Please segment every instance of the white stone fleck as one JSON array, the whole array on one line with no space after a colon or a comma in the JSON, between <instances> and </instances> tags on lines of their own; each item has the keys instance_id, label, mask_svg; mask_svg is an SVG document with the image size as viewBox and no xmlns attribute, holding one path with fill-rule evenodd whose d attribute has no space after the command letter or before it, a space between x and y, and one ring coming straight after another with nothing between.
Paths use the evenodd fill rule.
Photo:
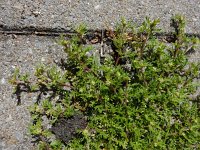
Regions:
<instances>
[{"instance_id":1,"label":"white stone fleck","mask_svg":"<svg viewBox=\"0 0 200 150\"><path fill-rule=\"evenodd\" d=\"M95 10L97 10L102 6L99 5L97 5L93 8L95 8Z\"/></svg>"},{"instance_id":2,"label":"white stone fleck","mask_svg":"<svg viewBox=\"0 0 200 150\"><path fill-rule=\"evenodd\" d=\"M40 15L41 13L41 12L36 10L36 11L31 12L36 16Z\"/></svg>"},{"instance_id":3,"label":"white stone fleck","mask_svg":"<svg viewBox=\"0 0 200 150\"><path fill-rule=\"evenodd\" d=\"M45 62L45 58L43 56L41 59L42 62Z\"/></svg>"},{"instance_id":4,"label":"white stone fleck","mask_svg":"<svg viewBox=\"0 0 200 150\"><path fill-rule=\"evenodd\" d=\"M5 84L6 82L5 78L2 78L1 80L1 84Z\"/></svg>"},{"instance_id":5,"label":"white stone fleck","mask_svg":"<svg viewBox=\"0 0 200 150\"><path fill-rule=\"evenodd\" d=\"M193 21L197 21L199 19L195 18L192 18Z\"/></svg>"}]
</instances>

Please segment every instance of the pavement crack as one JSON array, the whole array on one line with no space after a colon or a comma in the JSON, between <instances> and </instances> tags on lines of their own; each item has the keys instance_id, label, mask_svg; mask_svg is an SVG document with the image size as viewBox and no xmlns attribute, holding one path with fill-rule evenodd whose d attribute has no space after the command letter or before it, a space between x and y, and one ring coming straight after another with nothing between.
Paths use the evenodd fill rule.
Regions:
<instances>
[{"instance_id":1,"label":"pavement crack","mask_svg":"<svg viewBox=\"0 0 200 150\"><path fill-rule=\"evenodd\" d=\"M23 35L30 36L28 35L45 36L50 36L54 37L56 36L65 35L66 37L70 37L77 33L73 30L69 30L62 28L50 28L46 27L28 26L23 27L17 26L8 26L1 24L0 25L0 34L4 34L9 35L9 34L14 35ZM101 29L102 30L89 29L87 33L86 38L87 39L90 41L94 41L95 38L97 42L91 43L94 44L99 43L102 41L98 38L101 38L102 34L102 31L104 31L103 35L104 39L104 41L109 41L110 37L109 38L106 34L111 30ZM173 39L173 33L171 32L163 32L159 33L155 33L157 34L155 36L159 39L163 39L168 42ZM200 34L190 33L186 33L186 36L191 37L196 37L200 39Z\"/></svg>"}]
</instances>

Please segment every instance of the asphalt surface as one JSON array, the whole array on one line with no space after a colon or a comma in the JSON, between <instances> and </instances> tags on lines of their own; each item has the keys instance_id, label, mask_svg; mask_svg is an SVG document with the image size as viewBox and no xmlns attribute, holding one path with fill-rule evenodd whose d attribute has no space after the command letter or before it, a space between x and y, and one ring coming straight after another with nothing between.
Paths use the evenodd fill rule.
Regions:
<instances>
[{"instance_id":1,"label":"asphalt surface","mask_svg":"<svg viewBox=\"0 0 200 150\"><path fill-rule=\"evenodd\" d=\"M120 20L121 16L140 24L145 17L148 16L153 19L158 17L161 21L160 26L166 33L171 31L170 24L170 18L175 14L180 14L185 15L187 22L186 32L189 33L199 35L200 33L200 0L181 0L177 1L173 0L58 0L0 0L0 31L5 29L10 29L10 34L14 28L26 28L27 31L34 28L47 31L52 29L61 30L72 30L77 24L86 23L89 29L113 28L116 22ZM56 41L58 37L47 35L39 36L30 34L26 35L19 35L11 34L8 35L0 33L0 150L30 150L35 148L34 144L32 143L32 139L28 133L27 129L30 119L28 108L34 101L37 95L23 94L21 106L16 106L16 97L12 97L12 88L8 81L10 77L16 68L20 69L22 73L29 72L32 74L35 66L40 63L52 64L53 61L65 56L62 51L62 47L57 44ZM200 49L197 49L197 51L189 56L191 61L200 62Z\"/></svg>"}]
</instances>

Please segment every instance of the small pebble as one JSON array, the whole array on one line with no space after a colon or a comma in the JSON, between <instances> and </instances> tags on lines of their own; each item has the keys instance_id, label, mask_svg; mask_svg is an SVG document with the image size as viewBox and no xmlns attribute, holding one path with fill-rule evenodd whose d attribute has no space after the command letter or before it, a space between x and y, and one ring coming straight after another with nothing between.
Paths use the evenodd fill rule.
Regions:
<instances>
[{"instance_id":1,"label":"small pebble","mask_svg":"<svg viewBox=\"0 0 200 150\"><path fill-rule=\"evenodd\" d=\"M40 12L36 10L37 11L34 11L32 12L35 17L36 17L41 14Z\"/></svg>"},{"instance_id":2,"label":"small pebble","mask_svg":"<svg viewBox=\"0 0 200 150\"><path fill-rule=\"evenodd\" d=\"M6 84L6 82L5 78L2 78L1 80L1 84L4 84L2 85Z\"/></svg>"},{"instance_id":3,"label":"small pebble","mask_svg":"<svg viewBox=\"0 0 200 150\"><path fill-rule=\"evenodd\" d=\"M41 59L42 62L45 62L45 58L43 56Z\"/></svg>"},{"instance_id":4,"label":"small pebble","mask_svg":"<svg viewBox=\"0 0 200 150\"><path fill-rule=\"evenodd\" d=\"M97 5L94 7L96 11L98 9L102 6L99 5Z\"/></svg>"}]
</instances>

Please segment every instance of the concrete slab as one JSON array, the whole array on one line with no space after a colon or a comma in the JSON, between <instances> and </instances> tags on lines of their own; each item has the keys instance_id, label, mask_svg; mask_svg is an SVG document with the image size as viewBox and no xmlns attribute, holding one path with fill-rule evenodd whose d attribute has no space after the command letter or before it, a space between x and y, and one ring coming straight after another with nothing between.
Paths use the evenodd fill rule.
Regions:
<instances>
[{"instance_id":1,"label":"concrete slab","mask_svg":"<svg viewBox=\"0 0 200 150\"><path fill-rule=\"evenodd\" d=\"M28 27L32 26L37 27L45 27L70 29L74 26L80 23L86 23L89 27L94 29L98 28L113 27L116 21L120 19L123 15L125 18L133 20L137 22L141 22L145 16L149 16L151 18L160 18L161 22L161 25L164 29L164 31L170 31L169 25L171 16L178 13L186 16L187 22L187 32L192 33L200 33L200 0L181 0L177 1L173 0L111 0L48 0L1 0L0 5L0 25Z\"/></svg>"},{"instance_id":2,"label":"concrete slab","mask_svg":"<svg viewBox=\"0 0 200 150\"><path fill-rule=\"evenodd\" d=\"M28 125L30 122L30 115L28 110L28 106L32 105L37 95L23 94L22 97L22 105L17 107L17 101L16 97L12 97L12 87L9 83L9 80L15 69L18 68L23 72L28 72L33 75L34 66L40 63L45 61L50 64L55 59L59 57L64 56L61 50L61 47L57 45L54 38L48 37L26 36L14 36L10 35L8 36L4 35L0 35L0 150L30 150L34 149L31 137L28 133Z\"/></svg>"},{"instance_id":3,"label":"concrete slab","mask_svg":"<svg viewBox=\"0 0 200 150\"><path fill-rule=\"evenodd\" d=\"M122 16L140 23L146 15L152 18L160 18L161 22L160 26L167 32L171 30L169 26L171 16L178 13L186 16L187 22L187 32L193 34L200 34L200 0L180 0L178 1L172 0L95 0L18 0L0 0L0 28L5 27L12 29L13 27L30 29L33 27L43 29L58 29L71 30L76 25L80 23L86 23L90 29L112 28L117 20L119 20ZM27 128L30 118L27 107L34 102L35 95L23 95L21 106L16 106L16 98L12 98L12 88L8 81L15 68L18 67L23 72L28 72L33 73L33 69L36 64L43 62L51 63L56 59L64 56L60 46L55 42L57 38L49 36L19 35L6 35L0 34L0 149L15 150L30 150L34 148L31 137L28 135ZM190 60L198 62L200 61L200 50L198 50L190 56Z\"/></svg>"}]
</instances>

